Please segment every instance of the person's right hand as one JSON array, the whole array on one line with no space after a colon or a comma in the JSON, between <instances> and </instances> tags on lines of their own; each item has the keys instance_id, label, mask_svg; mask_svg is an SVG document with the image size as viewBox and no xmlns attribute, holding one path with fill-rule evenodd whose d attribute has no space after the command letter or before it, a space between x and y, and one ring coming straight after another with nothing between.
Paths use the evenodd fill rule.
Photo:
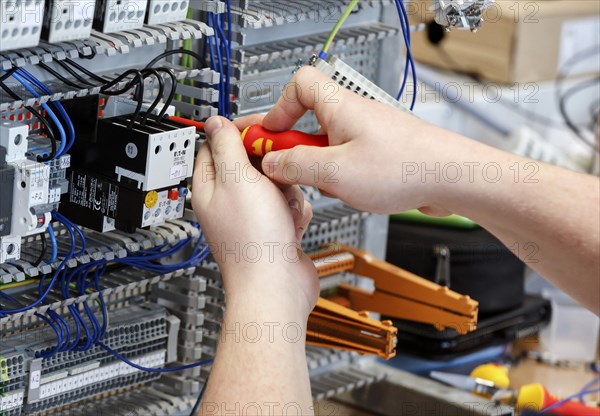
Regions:
<instances>
[{"instance_id":1,"label":"person's right hand","mask_svg":"<svg viewBox=\"0 0 600 416\"><path fill-rule=\"evenodd\" d=\"M236 125L241 126L259 123L269 130L280 131L292 129L296 122L309 110L314 110L321 127L321 132L329 136L330 146L325 148L301 146L288 150L269 153L262 159L263 171L273 180L283 184L301 184L314 186L331 196L336 197L359 209L379 213L392 213L414 208L419 208L431 215L449 215L438 199L440 184L432 178L422 181L421 170L424 166L432 167L436 163L453 160L453 154L461 145L468 151L469 141L422 121L411 115L381 103L366 99L343 88L315 68L302 67L286 88L281 98L265 117L255 115L237 120Z\"/></svg>"}]
</instances>

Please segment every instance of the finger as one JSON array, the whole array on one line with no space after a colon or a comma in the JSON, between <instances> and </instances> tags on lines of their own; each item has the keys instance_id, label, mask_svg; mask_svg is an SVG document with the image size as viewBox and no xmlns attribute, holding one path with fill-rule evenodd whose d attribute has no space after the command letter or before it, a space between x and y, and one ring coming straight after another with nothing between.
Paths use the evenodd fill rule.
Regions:
<instances>
[{"instance_id":1,"label":"finger","mask_svg":"<svg viewBox=\"0 0 600 416\"><path fill-rule=\"evenodd\" d=\"M343 111L345 99L353 94L342 88L333 80L315 68L306 65L300 69L285 88L279 100L264 118L263 125L267 129L275 131L283 131L291 129L302 116L309 110L314 110L321 125L326 130L339 111Z\"/></svg>"},{"instance_id":2,"label":"finger","mask_svg":"<svg viewBox=\"0 0 600 416\"><path fill-rule=\"evenodd\" d=\"M326 191L333 192L333 187L337 182L338 167L341 163L341 158L347 145L341 145L330 147L298 146L292 149L268 153L263 159L262 164L263 171L270 179L281 184L292 185L310 185Z\"/></svg>"},{"instance_id":3,"label":"finger","mask_svg":"<svg viewBox=\"0 0 600 416\"><path fill-rule=\"evenodd\" d=\"M264 117L264 115L260 114L253 114L251 115L239 118L233 121L233 122L240 131L242 131L248 127L257 124L262 125Z\"/></svg>"},{"instance_id":4,"label":"finger","mask_svg":"<svg viewBox=\"0 0 600 416\"><path fill-rule=\"evenodd\" d=\"M200 149L196 157L195 168L193 177L192 192L192 203L194 209L200 209L204 206L206 206L212 197L215 187L215 179L216 181L214 162L208 144L205 143L201 145Z\"/></svg>"},{"instance_id":5,"label":"finger","mask_svg":"<svg viewBox=\"0 0 600 416\"><path fill-rule=\"evenodd\" d=\"M222 183L235 183L235 180L227 181L229 179L237 177L250 163L247 153L243 145L239 129L230 121L222 117L210 117L205 124L205 130L207 135L207 139L217 174L216 186ZM226 172L233 172L228 176ZM238 173L233 175L234 171Z\"/></svg>"},{"instance_id":6,"label":"finger","mask_svg":"<svg viewBox=\"0 0 600 416\"><path fill-rule=\"evenodd\" d=\"M312 220L313 216L313 212L312 205L307 201L305 201L304 206L303 214L300 223L296 224L296 236L299 242L301 241Z\"/></svg>"},{"instance_id":7,"label":"finger","mask_svg":"<svg viewBox=\"0 0 600 416\"><path fill-rule=\"evenodd\" d=\"M304 195L301 190L298 186L282 186L282 191L286 199L291 210L295 225L298 226L302 223L303 214L304 210L304 204L305 202Z\"/></svg>"}]
</instances>

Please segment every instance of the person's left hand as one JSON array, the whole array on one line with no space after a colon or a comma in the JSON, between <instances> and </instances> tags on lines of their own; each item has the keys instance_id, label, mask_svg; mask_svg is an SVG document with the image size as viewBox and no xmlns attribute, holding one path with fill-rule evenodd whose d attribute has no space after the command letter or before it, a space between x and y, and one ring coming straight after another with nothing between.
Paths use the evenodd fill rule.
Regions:
<instances>
[{"instance_id":1,"label":"person's left hand","mask_svg":"<svg viewBox=\"0 0 600 416\"><path fill-rule=\"evenodd\" d=\"M222 117L212 117L204 124L208 142L202 145L197 157L192 190L192 203L199 222L223 275L227 303L247 301L266 307L274 303L276 308L291 308L290 312L299 313L306 318L316 303L319 291L318 280L313 262L302 251L299 244L312 216L312 207L304 198L300 189L296 186L281 189L253 167L243 146L239 127Z\"/></svg>"}]
</instances>

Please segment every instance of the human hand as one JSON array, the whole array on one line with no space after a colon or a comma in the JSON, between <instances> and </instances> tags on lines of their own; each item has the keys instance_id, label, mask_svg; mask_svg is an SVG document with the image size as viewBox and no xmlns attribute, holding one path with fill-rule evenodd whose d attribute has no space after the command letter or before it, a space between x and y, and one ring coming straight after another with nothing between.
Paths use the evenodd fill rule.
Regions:
<instances>
[{"instance_id":1,"label":"human hand","mask_svg":"<svg viewBox=\"0 0 600 416\"><path fill-rule=\"evenodd\" d=\"M418 208L431 215L449 215L440 198L443 193L443 186L435 181L423 181L421 174L408 175L403 169L414 169L454 160L459 149L467 150L470 145L466 139L429 124L409 114L397 110L387 105L363 98L343 88L315 68L305 67L300 69L284 91L283 95L266 116L252 116L241 119L236 122L243 125L261 123L265 128L275 131L289 130L309 110L314 110L321 127L321 132L328 135L331 147L323 148L301 146L288 150L268 153L262 161L263 171L273 180L282 184L300 184L316 186L326 194L336 197L357 208L367 211L381 213L392 213L414 208Z\"/></svg>"},{"instance_id":2,"label":"human hand","mask_svg":"<svg viewBox=\"0 0 600 416\"><path fill-rule=\"evenodd\" d=\"M194 210L214 256L222 272L228 303L247 299L266 307L268 303L276 303L276 307L289 307L307 316L315 305L319 289L314 263L300 250L300 241L312 217L312 208L296 185L279 187L251 165L242 143L239 129L232 123L222 117L213 117L206 122L207 143L203 144L197 156L193 184L192 201Z\"/></svg>"}]
</instances>

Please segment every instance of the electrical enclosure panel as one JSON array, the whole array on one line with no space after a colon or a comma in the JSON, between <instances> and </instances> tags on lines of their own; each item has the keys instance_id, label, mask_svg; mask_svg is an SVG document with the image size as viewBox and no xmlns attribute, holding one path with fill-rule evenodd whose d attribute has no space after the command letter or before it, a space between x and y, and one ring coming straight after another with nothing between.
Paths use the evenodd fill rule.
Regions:
<instances>
[{"instance_id":1,"label":"electrical enclosure panel","mask_svg":"<svg viewBox=\"0 0 600 416\"><path fill-rule=\"evenodd\" d=\"M10 50L29 47L37 46L40 39L43 20L44 6L44 0L0 0L0 51Z\"/></svg>"},{"instance_id":2,"label":"electrical enclosure panel","mask_svg":"<svg viewBox=\"0 0 600 416\"><path fill-rule=\"evenodd\" d=\"M42 34L43 39L49 42L61 42L80 39L85 39L90 36L94 18L95 6L96 0L46 0L44 23Z\"/></svg>"},{"instance_id":3,"label":"electrical enclosure panel","mask_svg":"<svg viewBox=\"0 0 600 416\"><path fill-rule=\"evenodd\" d=\"M140 28L143 26L147 8L147 0L97 0L95 17L93 28L97 30L106 33Z\"/></svg>"},{"instance_id":4,"label":"electrical enclosure panel","mask_svg":"<svg viewBox=\"0 0 600 416\"><path fill-rule=\"evenodd\" d=\"M187 0L149 0L149 1L146 19L146 23L154 25L155 24L165 23L179 21L186 19L189 5Z\"/></svg>"},{"instance_id":5,"label":"electrical enclosure panel","mask_svg":"<svg viewBox=\"0 0 600 416\"><path fill-rule=\"evenodd\" d=\"M61 294L61 278L42 303L22 312L7 312L16 305L1 297L3 312L0 317L0 366L2 370L0 412L5 416L56 414L98 414L189 415L210 370L210 364L164 374L139 371L121 362L97 344L54 351L48 359L37 354L57 348L60 337L40 317L56 313L73 329L78 319L71 312L88 308L99 321L106 312L107 331L100 341L135 363L148 367L171 367L196 363L215 357L226 302L218 267L197 239L202 235L189 203L188 186L198 137L194 128L150 116L145 122L144 114L163 90L162 105L174 85L169 76L164 76L164 89L154 74L146 77L143 95L125 80L112 88L116 95L109 98L100 91L100 84L73 66L73 70L96 85L88 85L56 64L68 57L104 78L114 78L130 69L141 69L161 53L184 47L202 53L202 43L214 37L214 28L207 24L206 12L227 13L227 2L219 0L42 0L12 1L1 0L3 17L13 4L40 4L37 34L46 41L41 47L0 54L0 68L24 67L54 92L36 100L12 77L5 80L7 86L24 97L24 103L49 116L40 103L62 104L76 131L76 139L66 154L41 164L35 158L52 152L52 142L21 101L2 95L0 99L1 118L26 123L29 132L9 122L10 135L1 122L0 157L0 222L10 226L0 230L0 289L24 306L39 298L40 276L45 276L46 287L55 273L71 274L73 286ZM200 121L217 113L224 89L218 83L224 76L230 82L231 118L268 111L300 64L319 51L348 0L323 1L231 0L232 15L218 22L232 20L232 51L223 60L224 69L231 69L230 78L220 68L210 69L210 47L201 59L183 60L178 52L155 64L173 71L178 81L171 105L178 114ZM361 7L352 14L332 45L331 53L344 61L326 60L320 69L345 87L368 87L368 96L382 100L383 90L396 90L400 73L388 55L398 51L400 28L388 23L390 0L361 0ZM339 201L323 197L315 188L302 189L314 207L314 216L301 243L304 251L314 251L332 240L379 254L385 239L380 227L387 219L354 210ZM349 352L308 346L307 359L315 400L332 396L379 379L356 368L359 357ZM54 209L78 226L73 256L64 256L73 245L66 226L55 217L52 237L36 218L46 222ZM354 276L339 275L322 281L322 290L353 282ZM316 118L309 113L296 128L311 132L319 128ZM41 61L79 85L72 86L38 67ZM144 99L140 116L131 122L140 97ZM0 36L1 46L13 50L22 44L6 44ZM17 149L12 145L19 134L25 139ZM186 18L190 5L198 21ZM33 43L30 37L20 36L16 41ZM81 265L93 266L87 275ZM66 129L71 125L58 114ZM8 27L2 19L0 34Z\"/></svg>"}]
</instances>

